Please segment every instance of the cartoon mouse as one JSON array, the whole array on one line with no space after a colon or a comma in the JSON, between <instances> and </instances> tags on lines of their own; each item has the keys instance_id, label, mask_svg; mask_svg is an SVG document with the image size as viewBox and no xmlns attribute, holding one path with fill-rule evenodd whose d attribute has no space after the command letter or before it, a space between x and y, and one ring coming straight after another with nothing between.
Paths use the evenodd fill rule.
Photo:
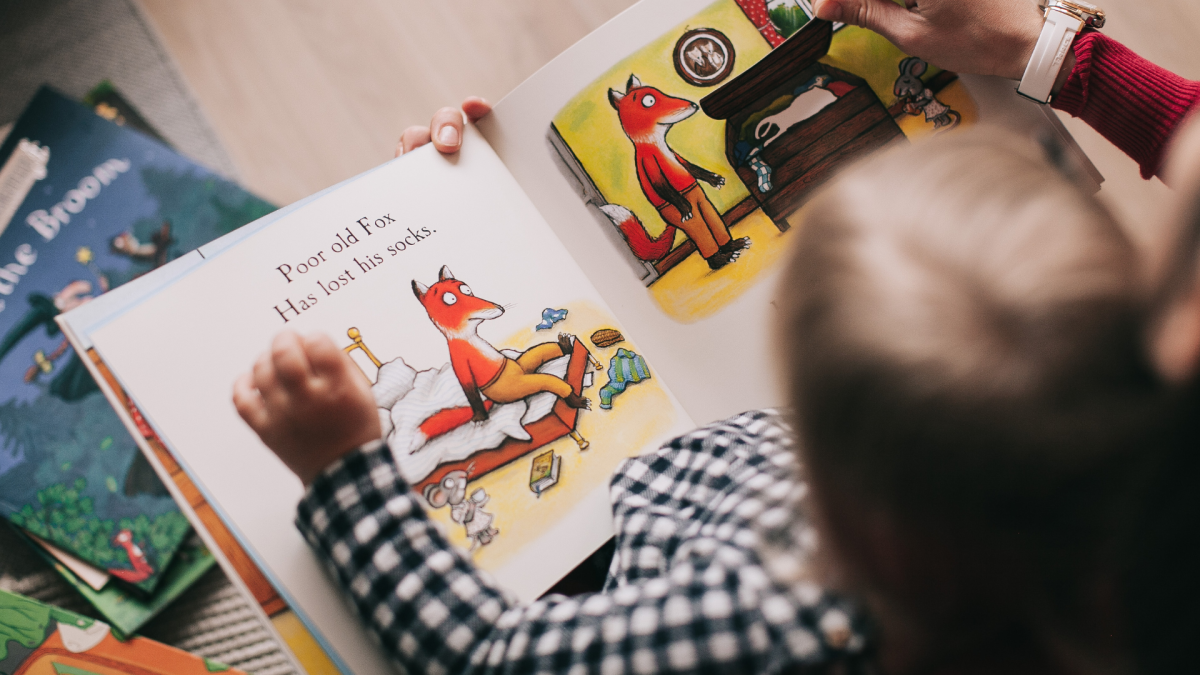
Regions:
<instances>
[{"instance_id":1,"label":"cartoon mouse","mask_svg":"<svg viewBox=\"0 0 1200 675\"><path fill-rule=\"evenodd\" d=\"M928 67L927 63L918 57L907 57L898 64L900 74L894 84L894 94L904 105L904 111L910 115L924 114L926 122L932 122L935 129L949 130L958 126L961 121L961 114L938 100L933 93L920 78L926 71Z\"/></svg>"},{"instance_id":2,"label":"cartoon mouse","mask_svg":"<svg viewBox=\"0 0 1200 675\"><path fill-rule=\"evenodd\" d=\"M426 486L423 492L424 499L435 509L450 505L451 520L464 526L468 539L472 541L470 550L473 551L492 542L499 533L497 528L491 527L496 517L482 508L490 499L483 488L478 488L467 495L468 472L461 470L448 472L438 483Z\"/></svg>"}]
</instances>

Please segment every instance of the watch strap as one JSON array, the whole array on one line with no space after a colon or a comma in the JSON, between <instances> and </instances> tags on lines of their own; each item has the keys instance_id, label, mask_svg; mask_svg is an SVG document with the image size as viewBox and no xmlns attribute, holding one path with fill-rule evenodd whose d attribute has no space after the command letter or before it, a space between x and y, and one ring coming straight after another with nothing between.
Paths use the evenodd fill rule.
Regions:
<instances>
[{"instance_id":1,"label":"watch strap","mask_svg":"<svg viewBox=\"0 0 1200 675\"><path fill-rule=\"evenodd\" d=\"M1045 13L1046 19L1040 35L1017 91L1022 95L1040 103L1049 103L1053 88L1075 38L1084 25L1084 21L1077 16L1052 6Z\"/></svg>"}]
</instances>

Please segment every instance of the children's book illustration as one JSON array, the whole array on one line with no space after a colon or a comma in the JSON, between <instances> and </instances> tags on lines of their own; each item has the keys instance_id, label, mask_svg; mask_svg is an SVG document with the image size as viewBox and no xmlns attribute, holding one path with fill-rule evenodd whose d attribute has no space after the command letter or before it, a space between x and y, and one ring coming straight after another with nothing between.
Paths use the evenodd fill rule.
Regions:
<instances>
[{"instance_id":1,"label":"children's book illustration","mask_svg":"<svg viewBox=\"0 0 1200 675\"><path fill-rule=\"evenodd\" d=\"M438 483L425 485L423 496L431 508L438 509L448 506L451 519L463 527L467 538L471 543L471 552L490 543L501 532L493 526L495 515L482 509L490 499L484 489L478 488L467 494L469 471L455 470L446 474Z\"/></svg>"},{"instance_id":2,"label":"children's book illustration","mask_svg":"<svg viewBox=\"0 0 1200 675\"><path fill-rule=\"evenodd\" d=\"M224 665L145 638L137 637L123 641L117 639L107 624L18 595L0 591L0 673L16 675L197 675L221 672L237 675L241 672Z\"/></svg>"},{"instance_id":3,"label":"children's book illustration","mask_svg":"<svg viewBox=\"0 0 1200 675\"><path fill-rule=\"evenodd\" d=\"M146 597L139 593L128 593L116 584L106 583L97 584L79 573L81 561L74 560L75 566L71 565L72 560L63 552L51 549L49 545L39 541L37 549L44 559L53 566L66 581L88 600L112 627L118 638L124 640L138 630L183 593L206 572L216 564L216 559L194 533L184 544L173 558L161 582L153 595ZM33 539L31 535L24 533L25 537Z\"/></svg>"},{"instance_id":4,"label":"children's book illustration","mask_svg":"<svg viewBox=\"0 0 1200 675\"><path fill-rule=\"evenodd\" d=\"M607 371L608 381L600 391L600 408L604 410L611 410L613 406L613 399L624 392L630 386L651 378L647 363L643 357L623 348L619 348L611 361Z\"/></svg>"},{"instance_id":5,"label":"children's book illustration","mask_svg":"<svg viewBox=\"0 0 1200 675\"><path fill-rule=\"evenodd\" d=\"M64 339L55 318L203 243L271 211L272 207L140 133L103 119L87 108L44 88L38 93L0 149L3 172L37 158L41 171L26 171L0 192L15 199L15 207L6 207L0 244L0 514L34 535L99 568L136 591L151 593L191 528L99 390L78 352Z\"/></svg>"},{"instance_id":6,"label":"children's book illustration","mask_svg":"<svg viewBox=\"0 0 1200 675\"><path fill-rule=\"evenodd\" d=\"M584 304L545 308L538 315L542 321L519 335L502 339L489 333L488 325L513 310L484 296L444 265L432 284L413 279L408 315L440 334L446 344L446 360L421 369L399 357L384 360L370 347L370 337L353 327L346 332L350 342L345 348L371 376L384 435L402 473L431 507L434 516L444 518L468 550L484 552L509 538L510 525L530 528L529 522L518 523L517 513L536 506L546 490L566 479L575 492L604 478L605 473L577 477L573 483L563 475L563 455L577 463L591 461L596 433L603 437L650 434L665 421L647 410L613 404L613 397L635 382L651 381L650 364L624 347L602 353L624 337L593 307ZM605 370L600 355L611 361L608 384L596 394L607 419L590 422L594 398L588 394L598 370ZM594 461L613 462L626 446L609 443ZM596 354L575 334L592 335ZM560 330L555 338L547 341L545 331L552 327ZM570 494L559 487L554 493L565 499L579 498ZM646 391L650 401L662 397L662 390Z\"/></svg>"},{"instance_id":7,"label":"children's book illustration","mask_svg":"<svg viewBox=\"0 0 1200 675\"><path fill-rule=\"evenodd\" d=\"M947 131L975 120L975 107L954 74L929 67L925 62L903 54L874 33L813 18L811 5L803 0L719 0L674 29L613 65L560 109L547 132L552 151L606 233L663 312L684 324L715 313L752 286L779 260L788 233L813 190L854 159L891 143Z\"/></svg>"},{"instance_id":8,"label":"children's book illustration","mask_svg":"<svg viewBox=\"0 0 1200 675\"><path fill-rule=\"evenodd\" d=\"M618 343L624 341L624 337L619 331L609 328L603 328L594 332L590 338L594 345L600 348L606 348Z\"/></svg>"},{"instance_id":9,"label":"children's book illustration","mask_svg":"<svg viewBox=\"0 0 1200 675\"><path fill-rule=\"evenodd\" d=\"M553 325L565 319L568 311L564 309L547 308L542 311L541 320L535 327L538 331L551 329Z\"/></svg>"},{"instance_id":10,"label":"children's book illustration","mask_svg":"<svg viewBox=\"0 0 1200 675\"><path fill-rule=\"evenodd\" d=\"M448 341L451 366L468 401L473 414L471 421L487 421L489 409L484 406L484 396L493 403L502 404L513 403L542 392L554 393L572 409L590 408L590 401L578 394L563 376L541 371L548 361L573 354L575 337L561 333L557 342L539 344L515 356L503 354L478 335L478 326L484 321L497 318L505 312L500 305L475 296L468 285L454 278L448 267L442 266L437 282L430 287L413 280L413 291L435 326Z\"/></svg>"},{"instance_id":11,"label":"children's book illustration","mask_svg":"<svg viewBox=\"0 0 1200 675\"><path fill-rule=\"evenodd\" d=\"M563 332L554 342L542 342L522 350L498 349L479 334L480 324L504 314L502 306L477 296L444 265L436 282L429 286L412 281L413 292L431 323L447 341L449 362L440 368L418 371L399 358L385 363L379 362L355 328L347 351L363 350L379 367L373 391L381 410L385 437L407 479L421 491L456 471L478 477L563 436L570 436L582 450L589 444L576 430L578 414L591 408L591 402L581 392L592 385L593 359L582 342Z\"/></svg>"},{"instance_id":12,"label":"children's book illustration","mask_svg":"<svg viewBox=\"0 0 1200 675\"><path fill-rule=\"evenodd\" d=\"M685 99L672 97L653 87L645 85L634 75L630 75L623 93L611 88L607 94L612 107L616 110L623 130L635 149L636 174L642 191L648 201L671 227L682 230L712 270L720 269L734 260L751 243L748 237L732 239L728 229L698 181L704 181L717 190L725 186L725 179L713 172L691 163L668 145L666 137L673 125L690 117L699 109L696 104Z\"/></svg>"},{"instance_id":13,"label":"children's book illustration","mask_svg":"<svg viewBox=\"0 0 1200 675\"><path fill-rule=\"evenodd\" d=\"M899 63L900 74L894 85L894 92L897 102L903 105L904 112L910 115L923 115L926 122L932 123L935 129L949 130L955 128L962 121L962 115L937 99L933 91L921 80L921 76L928 70L928 63L917 57L908 57Z\"/></svg>"},{"instance_id":14,"label":"children's book illustration","mask_svg":"<svg viewBox=\"0 0 1200 675\"><path fill-rule=\"evenodd\" d=\"M553 449L535 457L532 462L529 487L539 498L544 491L557 484L561 465L561 458Z\"/></svg>"},{"instance_id":15,"label":"children's book illustration","mask_svg":"<svg viewBox=\"0 0 1200 675\"><path fill-rule=\"evenodd\" d=\"M727 78L732 71L736 54L731 41L719 31L708 29L695 29L685 33L679 38L674 50L674 65L679 76L689 83L698 86L714 86Z\"/></svg>"}]
</instances>

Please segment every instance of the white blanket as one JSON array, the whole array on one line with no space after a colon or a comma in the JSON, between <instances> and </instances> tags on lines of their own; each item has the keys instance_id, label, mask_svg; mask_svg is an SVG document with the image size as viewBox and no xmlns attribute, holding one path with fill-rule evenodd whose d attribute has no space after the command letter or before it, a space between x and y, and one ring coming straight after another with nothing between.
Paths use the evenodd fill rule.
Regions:
<instances>
[{"instance_id":1,"label":"white blanket","mask_svg":"<svg viewBox=\"0 0 1200 675\"><path fill-rule=\"evenodd\" d=\"M470 405L449 363L440 368L417 371L398 358L380 367L373 391L379 407L384 436L406 480L413 484L427 478L440 464L462 460L481 450L497 448L508 438L528 441L530 437L524 426L549 415L558 397L549 392L543 392L523 400L510 403L493 405L486 421L470 422L431 440L426 438L419 428L421 423L440 410ZM537 371L564 378L571 357L565 355L543 364ZM516 358L521 352L501 350L507 357ZM584 386L590 386L592 376L590 372L585 375Z\"/></svg>"}]
</instances>

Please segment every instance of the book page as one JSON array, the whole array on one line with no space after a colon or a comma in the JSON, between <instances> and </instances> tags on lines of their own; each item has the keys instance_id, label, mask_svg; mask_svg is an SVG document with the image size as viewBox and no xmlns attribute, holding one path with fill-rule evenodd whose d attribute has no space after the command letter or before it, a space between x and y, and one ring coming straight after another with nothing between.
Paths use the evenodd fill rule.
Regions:
<instances>
[{"instance_id":1,"label":"book page","mask_svg":"<svg viewBox=\"0 0 1200 675\"><path fill-rule=\"evenodd\" d=\"M637 331L690 414L701 423L749 409L784 404L775 376L779 366L769 338L778 271L803 220L803 205L816 189L847 164L889 145L916 142L982 121L1007 124L1078 150L1052 113L1015 95L1008 81L961 77L906 55L872 31L815 20L807 0L643 0L559 56L501 101L478 127L602 294ZM1092 169L1080 153L1082 170Z\"/></svg>"},{"instance_id":2,"label":"book page","mask_svg":"<svg viewBox=\"0 0 1200 675\"><path fill-rule=\"evenodd\" d=\"M349 615L338 590L292 524L303 487L238 417L231 402L232 385L282 329L325 332L350 354L374 383L385 435L402 471L456 544L522 599L533 600L613 533L606 489L615 465L693 426L657 373L655 362L592 287L482 138L469 128L463 153L447 158L428 147L405 156L254 231L105 321L94 320L86 336L145 418L223 514L284 596L312 624L353 672L382 672L377 649L363 655L362 624ZM488 401L486 422L473 423L471 403L452 363L447 335L469 334L480 353L500 352L504 369L479 388Z\"/></svg>"}]
</instances>

